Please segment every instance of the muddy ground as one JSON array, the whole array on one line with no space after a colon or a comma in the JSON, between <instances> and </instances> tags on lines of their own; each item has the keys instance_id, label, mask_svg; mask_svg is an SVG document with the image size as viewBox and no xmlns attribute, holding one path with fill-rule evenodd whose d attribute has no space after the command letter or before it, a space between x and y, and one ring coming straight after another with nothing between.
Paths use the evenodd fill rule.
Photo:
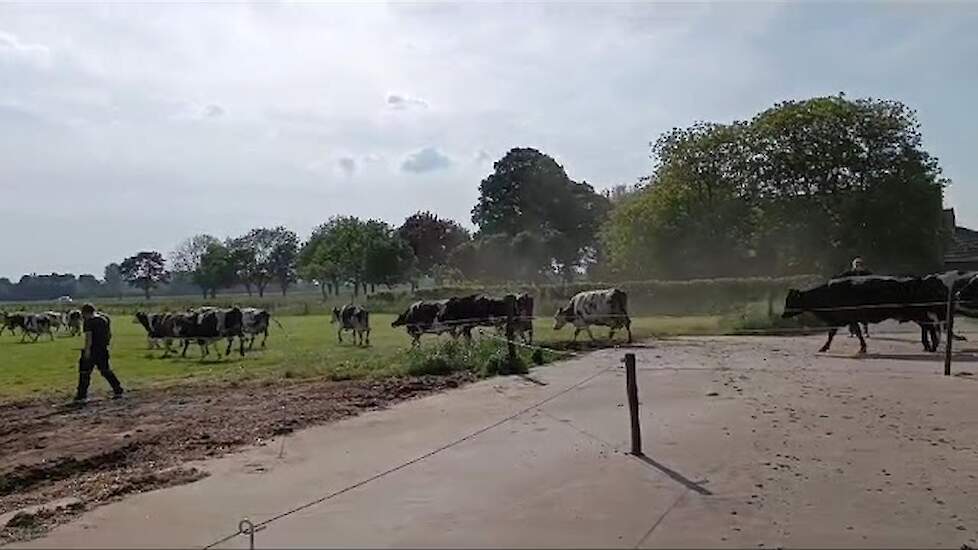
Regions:
<instances>
[{"instance_id":1,"label":"muddy ground","mask_svg":"<svg viewBox=\"0 0 978 550\"><path fill-rule=\"evenodd\" d=\"M16 515L0 532L0 544L32 538L89 509L130 494L194 481L207 475L186 462L218 456L247 447L267 445L270 439L313 424L330 422L412 398L455 387L473 380L468 372L446 376L405 377L373 381L280 381L252 384L180 386L132 391L122 400L93 400L83 407L73 407L61 401L38 400L0 404L0 517L32 506L49 505L33 513Z\"/></svg>"}]
</instances>

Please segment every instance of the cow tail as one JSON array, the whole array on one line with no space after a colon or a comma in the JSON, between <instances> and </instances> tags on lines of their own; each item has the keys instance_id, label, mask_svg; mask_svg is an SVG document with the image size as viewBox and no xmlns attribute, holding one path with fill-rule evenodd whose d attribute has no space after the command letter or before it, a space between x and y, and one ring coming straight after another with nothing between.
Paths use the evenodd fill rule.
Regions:
<instances>
[{"instance_id":1,"label":"cow tail","mask_svg":"<svg viewBox=\"0 0 978 550\"><path fill-rule=\"evenodd\" d=\"M270 317L270 318L278 327L284 331L285 331L285 329L283 325L274 317Z\"/></svg>"}]
</instances>

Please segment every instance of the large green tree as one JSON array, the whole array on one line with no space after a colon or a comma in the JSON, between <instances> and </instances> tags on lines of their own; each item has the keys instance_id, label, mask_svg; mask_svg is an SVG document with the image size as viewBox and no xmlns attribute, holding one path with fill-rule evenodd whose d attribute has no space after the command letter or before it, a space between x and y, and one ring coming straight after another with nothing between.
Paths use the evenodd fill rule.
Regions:
<instances>
[{"instance_id":1,"label":"large green tree","mask_svg":"<svg viewBox=\"0 0 978 550\"><path fill-rule=\"evenodd\" d=\"M456 222L452 220L440 218L431 212L423 211L409 216L397 230L397 234L408 243L417 259L416 269L419 274L430 276L443 273L442 269L435 268L446 265L453 250L471 239L469 232Z\"/></svg>"},{"instance_id":2,"label":"large green tree","mask_svg":"<svg viewBox=\"0 0 978 550\"><path fill-rule=\"evenodd\" d=\"M320 282L341 280L353 284L354 295L358 295L362 286L369 284L380 284L391 285L409 280L415 260L410 247L387 223L377 220L362 220L355 217L337 216L316 228L300 253L300 269L304 274L315 275Z\"/></svg>"},{"instance_id":3,"label":"large green tree","mask_svg":"<svg viewBox=\"0 0 978 550\"><path fill-rule=\"evenodd\" d=\"M546 245L550 257L538 267L542 269L556 268L566 277L571 276L576 268L587 263L592 256L597 232L610 207L609 199L594 192L593 188L585 182L576 182L570 179L563 168L550 157L532 148L514 148L494 164L494 171L480 184L480 196L472 212L472 220L479 228L478 237L505 235L512 238L523 232L535 233Z\"/></svg>"},{"instance_id":4,"label":"large green tree","mask_svg":"<svg viewBox=\"0 0 978 550\"><path fill-rule=\"evenodd\" d=\"M119 267L119 273L122 279L132 286L143 290L145 298L150 299L151 291L169 280L169 273L166 268L166 262L161 253L154 251L144 251L123 260Z\"/></svg>"},{"instance_id":5,"label":"large green tree","mask_svg":"<svg viewBox=\"0 0 978 550\"><path fill-rule=\"evenodd\" d=\"M919 128L913 112L898 101L850 100L840 95L779 104L748 121L726 125L702 123L665 133L653 146L654 168L647 185L618 203L603 231L604 254L612 270L622 277L693 277L748 274L829 273L841 270L855 254L866 256L878 271L919 272L939 267L942 253L941 205L944 184L937 161L922 149Z\"/></svg>"},{"instance_id":6,"label":"large green tree","mask_svg":"<svg viewBox=\"0 0 978 550\"><path fill-rule=\"evenodd\" d=\"M211 244L201 256L192 275L193 282L200 287L205 299L209 294L213 299L218 289L230 287L237 282L237 269L232 252L228 247L218 241Z\"/></svg>"},{"instance_id":7,"label":"large green tree","mask_svg":"<svg viewBox=\"0 0 978 550\"><path fill-rule=\"evenodd\" d=\"M295 233L282 226L271 228L256 228L243 236L232 240L228 243L237 267L238 276L250 286L252 285L257 289L259 296L263 296L267 285L277 280L284 296L289 285L295 281L297 260L299 251L298 238Z\"/></svg>"}]
</instances>

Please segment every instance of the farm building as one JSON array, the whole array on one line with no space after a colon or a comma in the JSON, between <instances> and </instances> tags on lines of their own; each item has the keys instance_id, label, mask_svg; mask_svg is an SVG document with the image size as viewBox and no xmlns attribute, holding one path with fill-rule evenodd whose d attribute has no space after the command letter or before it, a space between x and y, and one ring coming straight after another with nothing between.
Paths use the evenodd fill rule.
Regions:
<instances>
[{"instance_id":1,"label":"farm building","mask_svg":"<svg viewBox=\"0 0 978 550\"><path fill-rule=\"evenodd\" d=\"M978 270L978 231L956 225L954 209L944 209L945 224L950 236L944 255L944 264L946 270Z\"/></svg>"}]
</instances>

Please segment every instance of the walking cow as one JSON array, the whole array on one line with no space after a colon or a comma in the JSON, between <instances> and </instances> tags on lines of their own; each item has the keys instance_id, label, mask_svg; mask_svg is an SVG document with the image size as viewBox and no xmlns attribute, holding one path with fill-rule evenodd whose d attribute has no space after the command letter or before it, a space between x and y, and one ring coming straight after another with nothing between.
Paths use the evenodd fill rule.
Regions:
<instances>
[{"instance_id":1,"label":"walking cow","mask_svg":"<svg viewBox=\"0 0 978 550\"><path fill-rule=\"evenodd\" d=\"M915 322L921 326L922 342L926 351L936 351L939 341L938 327L945 321L947 292L945 285L936 278L869 276L832 280L828 283L805 291L790 289L786 298L783 317L787 319L808 311L830 327L827 340L819 351L827 352L839 327L860 323L878 323L888 319L904 322ZM866 343L861 333L857 332L860 342L860 353L866 353Z\"/></svg>"},{"instance_id":2,"label":"walking cow","mask_svg":"<svg viewBox=\"0 0 978 550\"><path fill-rule=\"evenodd\" d=\"M421 335L427 333L440 334L446 332L450 332L454 338L457 334L456 326L451 324L446 325L438 321L440 314L449 300L439 300L437 301L418 301L413 303L392 322L391 326L395 328L403 325L412 339L412 345L418 345Z\"/></svg>"},{"instance_id":3,"label":"walking cow","mask_svg":"<svg viewBox=\"0 0 978 550\"><path fill-rule=\"evenodd\" d=\"M367 310L357 305L348 304L341 308L333 307L332 314L331 324L339 324L337 331L338 341L342 344L342 331L347 330L354 332L354 344L370 346L369 337L370 333L369 318L369 314Z\"/></svg>"},{"instance_id":4,"label":"walking cow","mask_svg":"<svg viewBox=\"0 0 978 550\"><path fill-rule=\"evenodd\" d=\"M628 343L632 343L632 334L630 328L630 319L627 312L627 294L618 288L581 292L572 297L567 305L559 309L555 315L555 330L560 330L564 325L569 323L575 325L574 342L581 331L585 329L592 341L595 339L590 329L590 325L609 326L609 339L613 339L615 331L620 328L625 328L628 335Z\"/></svg>"}]
</instances>

